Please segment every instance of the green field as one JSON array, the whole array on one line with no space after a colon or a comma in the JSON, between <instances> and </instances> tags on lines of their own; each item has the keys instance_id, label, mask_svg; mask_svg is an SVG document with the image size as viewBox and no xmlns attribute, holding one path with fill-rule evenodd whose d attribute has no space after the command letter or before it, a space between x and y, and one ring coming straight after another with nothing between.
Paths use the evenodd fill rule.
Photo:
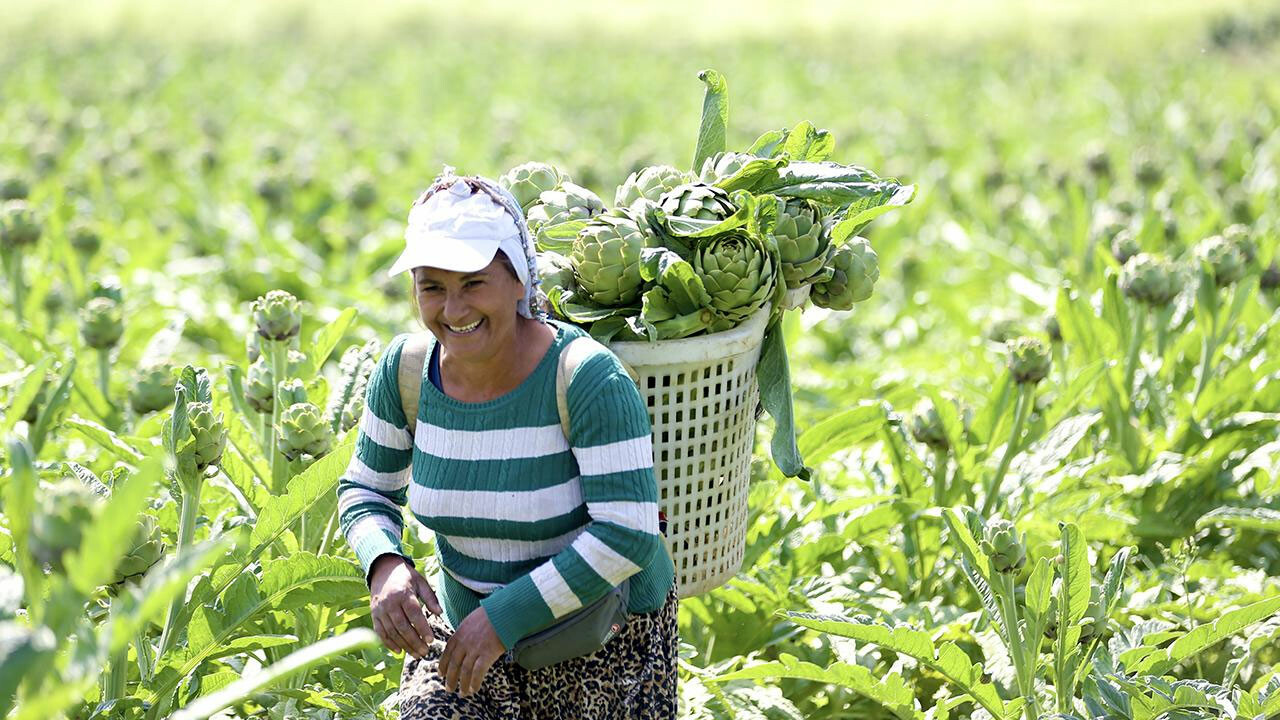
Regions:
<instances>
[{"instance_id":1,"label":"green field","mask_svg":"<svg viewBox=\"0 0 1280 720\"><path fill-rule=\"evenodd\" d=\"M774 422L766 415L757 437L743 571L725 587L681 603L682 718L1280 718L1280 300L1276 254L1280 214L1280 5L1273 2L908 2L884 8L827 0L739 4L551 2L532 8L485 0L460 10L389 0L334 4L213 2L193 8L138 2L12 4L0 10L0 409L0 717L179 717L392 718L401 661L368 632L368 589L332 518L362 379L392 336L417 328L405 279L384 277L402 247L406 209L443 166L495 178L527 160L551 163L613 207L616 188L635 170L661 164L694 171L704 91L698 72L714 67L728 82L727 150L745 151L761 134L810 121L836 139L828 160L916 186L914 199L861 229L879 261L874 293L847 312L811 306L783 314L798 443L813 479L786 478L769 460ZM278 288L301 300L303 357L286 369L338 432L327 452L290 462L276 453L271 417L249 407L258 341L250 302ZM208 468L173 466L192 430L220 416L229 444ZM1051 363L1043 379L1014 378L1010 347L1036 337ZM431 539L410 529L405 545L430 567ZM185 402L205 399L213 412L188 421ZM279 677L259 671L291 661L302 669Z\"/></svg>"}]
</instances>

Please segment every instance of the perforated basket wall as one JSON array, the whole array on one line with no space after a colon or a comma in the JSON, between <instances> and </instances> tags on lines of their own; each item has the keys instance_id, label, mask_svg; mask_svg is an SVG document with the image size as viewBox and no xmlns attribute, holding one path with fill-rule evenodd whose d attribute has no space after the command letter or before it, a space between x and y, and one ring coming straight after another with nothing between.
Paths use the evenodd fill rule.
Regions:
<instances>
[{"instance_id":1,"label":"perforated basket wall","mask_svg":"<svg viewBox=\"0 0 1280 720\"><path fill-rule=\"evenodd\" d=\"M635 372L649 411L653 430L654 460L661 506L668 519L667 542L673 558L680 597L702 594L721 585L738 572L744 555L751 454L753 449L758 390L755 372L768 315L767 308L733 330L701 337L669 341L613 343L610 347Z\"/></svg>"}]
</instances>

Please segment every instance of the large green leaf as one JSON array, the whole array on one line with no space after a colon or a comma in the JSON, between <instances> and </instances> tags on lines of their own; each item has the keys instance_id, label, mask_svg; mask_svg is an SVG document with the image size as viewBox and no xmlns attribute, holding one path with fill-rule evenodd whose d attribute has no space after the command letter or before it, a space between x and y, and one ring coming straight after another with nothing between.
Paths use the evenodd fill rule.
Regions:
<instances>
[{"instance_id":1,"label":"large green leaf","mask_svg":"<svg viewBox=\"0 0 1280 720\"><path fill-rule=\"evenodd\" d=\"M1005 705L998 695L995 686L984 680L984 669L980 663L973 663L959 647L950 642L935 646L929 632L908 627L895 627L874 622L869 619L791 612L784 615L794 623L816 630L873 644L906 655L943 676L960 691L973 697L975 701L995 717L1004 717L1006 713Z\"/></svg>"},{"instance_id":2,"label":"large green leaf","mask_svg":"<svg viewBox=\"0 0 1280 720\"><path fill-rule=\"evenodd\" d=\"M692 167L693 172L698 172L706 159L726 149L726 141L729 109L727 83L723 76L715 69L706 69L699 73L698 79L704 83L705 87L702 115Z\"/></svg>"},{"instance_id":3,"label":"large green leaf","mask_svg":"<svg viewBox=\"0 0 1280 720\"><path fill-rule=\"evenodd\" d=\"M45 383L46 379L46 373L53 361L52 356L45 355L26 369L26 373L13 392L3 418L0 422L0 437L7 435L23 417Z\"/></svg>"},{"instance_id":4,"label":"large green leaf","mask_svg":"<svg viewBox=\"0 0 1280 720\"><path fill-rule=\"evenodd\" d=\"M163 457L156 451L125 481L116 483L106 504L84 532L79 549L66 559L67 575L74 587L87 596L99 586L112 581L119 561L130 549L138 529L137 518L147 506L150 496L160 481L163 473Z\"/></svg>"},{"instance_id":5,"label":"large green leaf","mask_svg":"<svg viewBox=\"0 0 1280 720\"><path fill-rule=\"evenodd\" d=\"M850 448L874 436L887 421L887 406L880 402L864 401L853 408L835 414L813 425L798 438L799 451L810 463L819 464L836 452Z\"/></svg>"},{"instance_id":6,"label":"large green leaf","mask_svg":"<svg viewBox=\"0 0 1280 720\"><path fill-rule=\"evenodd\" d=\"M1227 612L1213 622L1199 625L1182 634L1166 648L1158 648L1150 654L1130 664L1127 669L1134 672L1160 674L1170 671L1179 663L1200 653L1256 623L1280 612L1280 596L1276 596Z\"/></svg>"},{"instance_id":7,"label":"large green leaf","mask_svg":"<svg viewBox=\"0 0 1280 720\"><path fill-rule=\"evenodd\" d=\"M1073 626L1087 614L1092 582L1088 554L1088 548L1083 536L1078 527L1072 523L1062 524L1060 552L1063 558L1059 571L1062 582L1061 594L1059 598L1060 626L1066 628Z\"/></svg>"},{"instance_id":8,"label":"large green leaf","mask_svg":"<svg viewBox=\"0 0 1280 720\"><path fill-rule=\"evenodd\" d=\"M56 648L56 642L52 633L44 626L33 631L21 623L13 621L1 621L0 626L0 717L6 717L13 706L18 687L27 673L39 669L42 665L41 659L50 657Z\"/></svg>"},{"instance_id":9,"label":"large green leaf","mask_svg":"<svg viewBox=\"0 0 1280 720\"><path fill-rule=\"evenodd\" d=\"M1264 508L1229 507L1223 506L1203 515L1197 522L1197 528L1213 527L1217 526L1239 528L1275 533L1280 533L1280 511Z\"/></svg>"},{"instance_id":10,"label":"large green leaf","mask_svg":"<svg viewBox=\"0 0 1280 720\"><path fill-rule=\"evenodd\" d=\"M356 308L348 307L340 312L335 318L314 333L307 353L309 364L308 374L302 379L307 380L316 375L327 360L354 320L357 314Z\"/></svg>"},{"instance_id":11,"label":"large green leaf","mask_svg":"<svg viewBox=\"0 0 1280 720\"><path fill-rule=\"evenodd\" d=\"M757 664L732 672L703 679L708 682L726 682L742 679L790 678L837 684L850 689L880 704L901 720L924 720L924 714L916 705L913 691L897 673L891 673L879 677L866 667L840 662L824 667L800 660L791 655L784 653L778 661Z\"/></svg>"}]
</instances>

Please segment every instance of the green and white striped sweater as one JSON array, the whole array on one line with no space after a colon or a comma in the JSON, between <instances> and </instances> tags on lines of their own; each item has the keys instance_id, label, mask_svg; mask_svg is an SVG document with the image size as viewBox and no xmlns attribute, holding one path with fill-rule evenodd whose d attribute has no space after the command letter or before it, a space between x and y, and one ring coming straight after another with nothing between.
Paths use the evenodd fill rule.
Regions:
<instances>
[{"instance_id":1,"label":"green and white striped sweater","mask_svg":"<svg viewBox=\"0 0 1280 720\"><path fill-rule=\"evenodd\" d=\"M567 391L571 438L566 439L560 425L555 393L555 376L561 349L582 330L556 323L556 340L530 376L513 391L490 402L465 404L447 396L423 376L415 438L411 438L401 405L397 381L400 355L407 335L395 338L370 378L356 450L337 487L341 527L367 575L374 559L388 552L402 555L403 505L434 534L443 572L434 585L454 628L477 606L483 606L505 648L594 600L630 576L630 611L649 612L660 608L673 581L673 568L659 533L656 483L653 472L650 427L643 400L613 353L601 351L582 361Z\"/></svg>"}]
</instances>

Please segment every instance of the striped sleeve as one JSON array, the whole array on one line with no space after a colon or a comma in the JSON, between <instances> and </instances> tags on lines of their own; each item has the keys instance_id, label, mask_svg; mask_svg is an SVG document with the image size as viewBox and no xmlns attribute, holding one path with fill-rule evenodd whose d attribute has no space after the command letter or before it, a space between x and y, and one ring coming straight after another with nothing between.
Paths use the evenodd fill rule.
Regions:
<instances>
[{"instance_id":1,"label":"striped sleeve","mask_svg":"<svg viewBox=\"0 0 1280 720\"><path fill-rule=\"evenodd\" d=\"M360 420L356 447L348 466L339 480L337 492L340 528L361 564L367 580L372 563L382 554L392 553L404 556L401 540L403 529L402 507L406 504L412 457L412 440L400 401L398 378L400 354L407 336L401 335L393 340L371 375L366 389L365 410Z\"/></svg>"},{"instance_id":2,"label":"striped sleeve","mask_svg":"<svg viewBox=\"0 0 1280 720\"><path fill-rule=\"evenodd\" d=\"M612 353L602 352L582 362L568 390L571 435L570 444L579 469L582 494L590 520L584 531L566 548L528 573L492 593L481 602L503 645L509 649L522 638L603 597L612 588L649 565L661 546L658 524L657 484L654 475L650 424L642 396Z\"/></svg>"}]
</instances>

